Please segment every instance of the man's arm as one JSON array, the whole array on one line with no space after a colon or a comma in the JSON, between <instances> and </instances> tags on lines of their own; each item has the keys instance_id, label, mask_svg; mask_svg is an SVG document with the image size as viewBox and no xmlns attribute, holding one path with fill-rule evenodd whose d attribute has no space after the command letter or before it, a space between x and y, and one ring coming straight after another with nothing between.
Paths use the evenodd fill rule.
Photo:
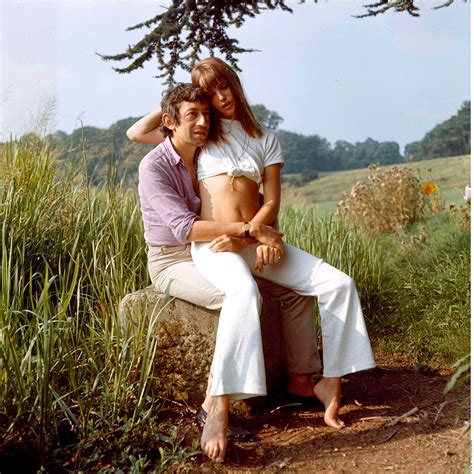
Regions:
<instances>
[{"instance_id":1,"label":"man's arm","mask_svg":"<svg viewBox=\"0 0 474 474\"><path fill-rule=\"evenodd\" d=\"M162 111L160 106L157 109L144 116L129 128L126 133L128 138L132 141L150 144L159 144L163 142L165 138L159 128L162 118Z\"/></svg>"},{"instance_id":2,"label":"man's arm","mask_svg":"<svg viewBox=\"0 0 474 474\"><path fill-rule=\"evenodd\" d=\"M229 223L210 221L195 220L186 240L199 242L206 241L211 241L219 237L226 235L236 237L245 237L245 232L243 228L244 222L233 222ZM249 237L253 238L263 244L276 248L283 253L283 247L282 234L270 226L258 223L250 222Z\"/></svg>"},{"instance_id":3,"label":"man's arm","mask_svg":"<svg viewBox=\"0 0 474 474\"><path fill-rule=\"evenodd\" d=\"M190 209L187 202L178 192L175 184L166 171L159 171L150 163L142 162L139 167L139 179L141 195L146 196L149 204L161 218L178 242L184 243L191 241L203 242L210 241L224 234L236 237L245 237L245 232L243 226L245 222L220 222L200 220L198 215ZM249 236L261 242L283 250L282 234L269 226L257 223L251 223L249 232Z\"/></svg>"}]
</instances>

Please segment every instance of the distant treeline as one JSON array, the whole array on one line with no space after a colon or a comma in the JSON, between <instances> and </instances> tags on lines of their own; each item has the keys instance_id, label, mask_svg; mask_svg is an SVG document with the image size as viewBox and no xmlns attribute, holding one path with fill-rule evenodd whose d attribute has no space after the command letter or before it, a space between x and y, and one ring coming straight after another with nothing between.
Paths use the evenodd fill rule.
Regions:
<instances>
[{"instance_id":1,"label":"distant treeline","mask_svg":"<svg viewBox=\"0 0 474 474\"><path fill-rule=\"evenodd\" d=\"M470 101L465 101L456 115L434 127L421 141L410 143L405 148L404 157L400 152L399 146L395 141L379 142L371 138L353 144L342 140L336 141L333 147L325 138L315 135L309 136L278 129L283 118L259 104L254 107L257 117L266 127L276 131L281 142L286 163L283 172L287 174L294 173L309 173L313 176L317 176L317 172L323 172L363 168L375 163L382 165L401 163L409 156L417 160L422 160L440 157L457 156L470 153ZM126 136L126 130L139 118L131 117L117 122L107 129L86 126L68 134L59 130L47 137L58 151L59 158L85 170L93 184L97 184L110 177L111 169L118 174L113 179L132 185L136 182L138 165L141 159L154 146L130 142Z\"/></svg>"},{"instance_id":2,"label":"distant treeline","mask_svg":"<svg viewBox=\"0 0 474 474\"><path fill-rule=\"evenodd\" d=\"M416 160L426 160L436 158L470 154L471 145L470 126L471 105L470 101L465 101L462 105L457 114L445 121L439 124L426 134L422 140L408 144L405 148L405 156L411 156Z\"/></svg>"}]
</instances>

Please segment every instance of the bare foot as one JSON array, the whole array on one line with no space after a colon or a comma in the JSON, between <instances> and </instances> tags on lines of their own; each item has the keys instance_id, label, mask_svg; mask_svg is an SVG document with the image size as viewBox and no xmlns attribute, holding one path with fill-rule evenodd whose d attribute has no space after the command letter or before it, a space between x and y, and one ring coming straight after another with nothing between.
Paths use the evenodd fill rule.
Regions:
<instances>
[{"instance_id":1,"label":"bare foot","mask_svg":"<svg viewBox=\"0 0 474 474\"><path fill-rule=\"evenodd\" d=\"M338 413L340 405L341 381L341 377L333 377L331 378L323 378L314 386L313 391L315 395L325 406L325 411L324 420L327 425L334 428L339 429L343 428L345 425L343 421L338 417Z\"/></svg>"},{"instance_id":2,"label":"bare foot","mask_svg":"<svg viewBox=\"0 0 474 474\"><path fill-rule=\"evenodd\" d=\"M207 415L201 438L201 447L205 454L212 460L219 462L223 462L225 455L227 444L228 410L228 400L218 400L224 397L215 397L215 400L207 410Z\"/></svg>"}]
</instances>

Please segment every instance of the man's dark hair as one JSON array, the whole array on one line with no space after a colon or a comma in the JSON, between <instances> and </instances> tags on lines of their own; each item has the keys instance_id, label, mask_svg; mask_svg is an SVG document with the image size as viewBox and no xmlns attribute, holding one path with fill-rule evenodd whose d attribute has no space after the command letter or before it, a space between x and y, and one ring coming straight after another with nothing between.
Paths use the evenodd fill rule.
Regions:
<instances>
[{"instance_id":1,"label":"man's dark hair","mask_svg":"<svg viewBox=\"0 0 474 474\"><path fill-rule=\"evenodd\" d=\"M209 103L209 98L206 92L198 86L188 83L178 83L176 86L166 92L161 102L162 114L168 114L172 120L179 124L179 110L181 102L204 102ZM220 119L218 119L210 107L210 124L208 140L215 142L220 138L221 132ZM161 122L160 129L164 136L172 136L173 132L162 124Z\"/></svg>"}]
</instances>

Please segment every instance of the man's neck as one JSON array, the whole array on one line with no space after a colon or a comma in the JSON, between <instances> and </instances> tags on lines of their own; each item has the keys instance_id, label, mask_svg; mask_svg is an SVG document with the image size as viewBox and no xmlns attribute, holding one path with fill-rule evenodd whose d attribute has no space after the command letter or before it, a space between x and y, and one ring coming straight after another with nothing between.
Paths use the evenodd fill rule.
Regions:
<instances>
[{"instance_id":1,"label":"man's neck","mask_svg":"<svg viewBox=\"0 0 474 474\"><path fill-rule=\"evenodd\" d=\"M191 145L187 144L183 144L172 139L174 138L170 136L170 140L174 149L181 158L186 166L193 166L196 154L197 149L198 147Z\"/></svg>"}]
</instances>

